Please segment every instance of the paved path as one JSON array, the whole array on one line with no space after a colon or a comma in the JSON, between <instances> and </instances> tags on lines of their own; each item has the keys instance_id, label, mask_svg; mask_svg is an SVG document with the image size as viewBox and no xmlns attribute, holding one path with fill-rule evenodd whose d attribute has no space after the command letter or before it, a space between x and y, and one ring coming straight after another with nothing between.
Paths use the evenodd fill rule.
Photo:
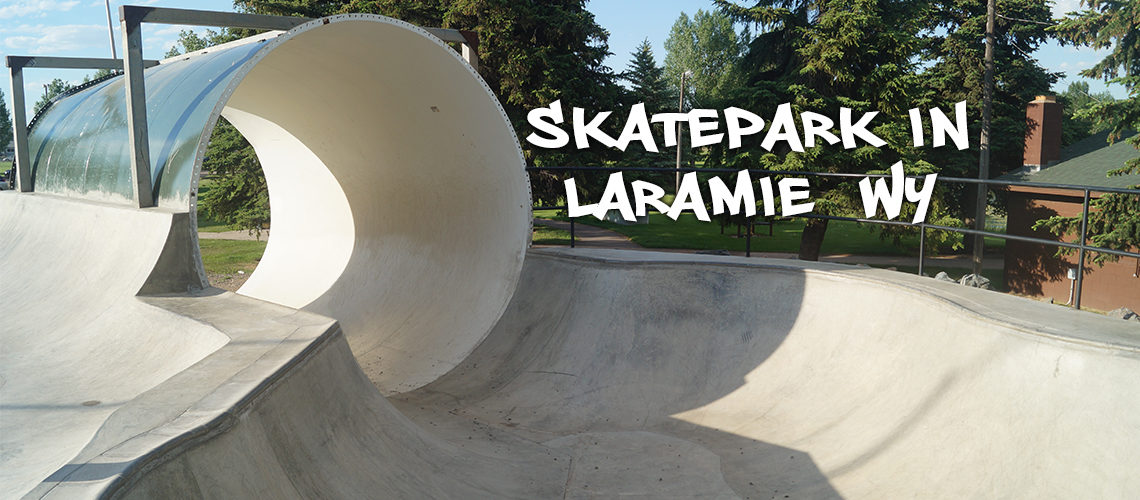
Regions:
<instances>
[{"instance_id":1,"label":"paved path","mask_svg":"<svg viewBox=\"0 0 1140 500\"><path fill-rule=\"evenodd\" d=\"M641 246L633 242L626 236L610 230L584 224L576 223L574 227L575 244L579 246L636 250L645 250ZM570 232L570 222L535 218L534 224Z\"/></svg>"},{"instance_id":2,"label":"paved path","mask_svg":"<svg viewBox=\"0 0 1140 500\"><path fill-rule=\"evenodd\" d=\"M258 239L255 235L243 230L237 231L209 232L198 232L199 239L212 239L253 241ZM263 231L260 240L267 240L269 235L269 231Z\"/></svg>"},{"instance_id":3,"label":"paved path","mask_svg":"<svg viewBox=\"0 0 1140 500\"><path fill-rule=\"evenodd\" d=\"M614 231L585 224L575 223L575 240L577 246L634 250L645 250L626 236ZM892 256L837 254L821 256L820 261L849 264L862 264L878 266L917 266L917 256ZM926 265L967 269L971 267L971 255L966 255L927 256ZM533 224L569 231L570 222L536 218ZM983 262L983 269L1002 269L1004 265L1003 257L999 256L986 256ZM752 252L753 256L770 258L797 259L797 254L782 252ZM681 253L696 253L701 251L690 249L650 249L654 251ZM728 255L745 256L745 252L729 251ZM708 254L712 251L702 251Z\"/></svg>"}]
</instances>

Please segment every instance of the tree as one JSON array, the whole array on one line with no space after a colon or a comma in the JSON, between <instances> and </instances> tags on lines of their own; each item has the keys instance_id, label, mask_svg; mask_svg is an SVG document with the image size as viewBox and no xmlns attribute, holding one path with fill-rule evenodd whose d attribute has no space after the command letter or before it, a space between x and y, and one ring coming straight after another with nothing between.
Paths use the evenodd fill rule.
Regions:
<instances>
[{"instance_id":1,"label":"tree","mask_svg":"<svg viewBox=\"0 0 1140 500\"><path fill-rule=\"evenodd\" d=\"M990 140L992 177L1022 167L1024 143L1028 125L1025 119L1026 104L1037 95L1047 94L1059 75L1045 71L1032 56L1039 46L1050 38L1045 26L1051 22L1050 2L1046 0L1000 0L997 5L994 39L994 84ZM923 36L921 57L928 66L920 75L920 87L926 90L913 98L915 108L942 107L964 100L968 103L969 127L971 131L980 131L984 69L984 44L978 42L985 38L986 4L975 0L931 0L922 17L925 24L942 28ZM976 177L978 164L977 132L973 132L970 151L946 152L940 158L940 166L947 175ZM961 198L953 204L966 210L958 214L964 218L972 217L974 187L962 186Z\"/></svg>"},{"instance_id":2,"label":"tree","mask_svg":"<svg viewBox=\"0 0 1140 500\"><path fill-rule=\"evenodd\" d=\"M82 83L85 84L115 75L116 73L115 71L108 69L98 69L95 73L88 75L84 76Z\"/></svg>"},{"instance_id":3,"label":"tree","mask_svg":"<svg viewBox=\"0 0 1140 500\"><path fill-rule=\"evenodd\" d=\"M235 40L242 36L229 29L218 31L207 29L203 36L192 30L180 30L178 39L175 45L170 48L165 54L166 58L174 57L182 54L194 52L204 49L208 47Z\"/></svg>"},{"instance_id":4,"label":"tree","mask_svg":"<svg viewBox=\"0 0 1140 500\"><path fill-rule=\"evenodd\" d=\"M45 85L45 90L43 96L33 105L33 116L38 115L41 111L52 103L57 97L66 93L71 90L74 86L59 78L54 78L49 84Z\"/></svg>"},{"instance_id":5,"label":"tree","mask_svg":"<svg viewBox=\"0 0 1140 500\"><path fill-rule=\"evenodd\" d=\"M619 77L629 83L629 88L625 94L625 104L629 106L643 102L647 114L669 111L675 108L675 98L664 78L664 69L657 65L649 41L645 39L633 52L627 69ZM621 165L641 167L659 166L671 159L668 155L647 151L641 143L635 142L630 144L621 159ZM649 175L643 172L629 176L631 177L660 184L664 182L665 175L661 174ZM653 122L652 127L656 136L661 137L663 124ZM668 174L671 180L672 171Z\"/></svg>"},{"instance_id":6,"label":"tree","mask_svg":"<svg viewBox=\"0 0 1140 500\"><path fill-rule=\"evenodd\" d=\"M10 113L6 106L3 91L0 89L0 150L7 148L9 144L13 139L14 130Z\"/></svg>"},{"instance_id":7,"label":"tree","mask_svg":"<svg viewBox=\"0 0 1140 500\"><path fill-rule=\"evenodd\" d=\"M1072 81L1066 91L1058 96L1058 101L1062 104L1064 117L1062 131L1063 138L1062 144L1066 146L1087 137L1092 134L1109 130L1112 126L1105 122L1100 122L1091 114L1096 105L1116 101L1110 92L1106 91L1091 95L1088 81Z\"/></svg>"},{"instance_id":8,"label":"tree","mask_svg":"<svg viewBox=\"0 0 1140 500\"><path fill-rule=\"evenodd\" d=\"M687 94L691 93L693 104L697 106L710 105L710 99L723 99L742 83L742 73L738 64L747 46L748 30L742 37L737 33L732 19L720 11L708 12L699 9L691 19L683 12L675 22L665 43L666 53L664 74L669 86L677 90L680 84L681 75L687 71L693 73L686 81Z\"/></svg>"},{"instance_id":9,"label":"tree","mask_svg":"<svg viewBox=\"0 0 1140 500\"><path fill-rule=\"evenodd\" d=\"M203 167L215 175L213 186L201 196L200 204L211 218L237 228L255 233L259 236L262 228L270 222L270 208L267 184L255 151L233 125L220 118L210 139Z\"/></svg>"},{"instance_id":10,"label":"tree","mask_svg":"<svg viewBox=\"0 0 1140 500\"><path fill-rule=\"evenodd\" d=\"M847 0L788 2L777 0L762 0L747 8L725 0L717 0L724 12L740 20L761 25L764 29L751 43L744 63L747 68L746 85L735 99L749 109L774 110L779 103L790 102L794 112L811 111L833 115L841 106L853 109L855 113L878 111L872 131L888 143L882 148L864 144L851 150L824 144L798 152L786 149L769 152L760 149L756 138L737 151L722 153L724 163L734 168L757 168L780 171L879 173L889 165L902 159L908 174L928 174L936 169L909 147L909 133L905 115L912 97L917 93L916 61L920 46L920 32L927 27L921 22L923 1ZM812 195L817 215L863 215L854 184L825 178L813 178ZM828 225L827 219L809 219L801 236L799 258L806 260L817 260ZM946 210L937 203L932 206L931 220L939 220Z\"/></svg>"},{"instance_id":11,"label":"tree","mask_svg":"<svg viewBox=\"0 0 1140 500\"><path fill-rule=\"evenodd\" d=\"M627 93L628 101L632 103L643 102L646 106L647 113L653 113L671 110L673 103L674 97L664 76L664 69L657 65L648 38L634 50L627 70L620 75L621 79L629 82L630 88Z\"/></svg>"},{"instance_id":12,"label":"tree","mask_svg":"<svg viewBox=\"0 0 1140 500\"><path fill-rule=\"evenodd\" d=\"M1109 141L1119 140L1128 131L1140 130L1140 0L1082 0L1087 9L1069 13L1054 30L1062 43L1083 45L1099 49L1109 49L1109 53L1094 66L1081 72L1082 76L1101 79L1123 85L1128 93L1128 98L1110 102L1100 102L1092 106L1088 114L1100 122L1111 126ZM1126 194L1104 194L1093 203L1088 216L1088 230L1092 245L1121 250L1140 247L1140 195ZM1054 217L1037 222L1034 228L1045 228L1060 236L1078 231L1081 217L1073 217ZM1110 176L1140 173L1140 159L1134 159L1109 172ZM1091 260L1098 265L1117 260L1117 256L1095 252ZM1140 149L1140 134L1128 139L1129 143ZM1062 255L1072 251L1059 251ZM1139 185L1130 188L1140 189Z\"/></svg>"},{"instance_id":13,"label":"tree","mask_svg":"<svg viewBox=\"0 0 1140 500\"><path fill-rule=\"evenodd\" d=\"M241 10L253 13L315 17L340 13L359 12L385 15L423 26L471 30L479 35L480 73L501 103L520 138L530 133L526 118L528 111L559 99L574 106L597 110L613 110L620 117L621 90L612 71L602 63L608 54L607 34L585 7L586 0L549 0L541 2L506 2L499 0L357 0L326 1L308 0L236 0L235 5ZM534 165L596 165L619 158L613 150L597 148L552 150L536 148L526 142L522 144L525 160ZM562 196L562 175L542 172L531 174L532 191L536 201L555 204ZM579 184L589 193L602 189L604 179ZM616 121L610 120L607 125L618 132Z\"/></svg>"},{"instance_id":14,"label":"tree","mask_svg":"<svg viewBox=\"0 0 1140 500\"><path fill-rule=\"evenodd\" d=\"M771 109L780 102L791 102L797 110L824 111L844 106L859 111L879 111L873 132L887 142L886 147L843 150L825 146L799 153L758 151L754 144L733 152L712 155L711 159L735 167L832 172L883 173L887 165L902 160L907 174L977 175L977 148L960 152L953 147L912 149L905 114L910 107L952 109L955 102L967 101L971 130L977 130L980 117L982 62L985 4L974 0L760 0L747 7L727 0L715 0L722 11L736 19L762 26L745 56L746 87L737 99L761 109ZM1047 35L1040 23L1049 19L1045 0L1003 0L1000 5L1003 15L1021 20L1000 19L997 28L994 154L997 171L1020 166L1025 128L1024 107L1034 94L1045 93L1056 77L1042 70L1029 55ZM971 189L939 183L927 220L940 225L960 226L972 204ZM812 180L817 213L825 215L863 215L851 184ZM808 221L801 240L800 258L815 259L827 227L826 220L813 219ZM880 234L898 240L909 228L883 227ZM934 234L939 243L956 247L961 238L950 234Z\"/></svg>"}]
</instances>

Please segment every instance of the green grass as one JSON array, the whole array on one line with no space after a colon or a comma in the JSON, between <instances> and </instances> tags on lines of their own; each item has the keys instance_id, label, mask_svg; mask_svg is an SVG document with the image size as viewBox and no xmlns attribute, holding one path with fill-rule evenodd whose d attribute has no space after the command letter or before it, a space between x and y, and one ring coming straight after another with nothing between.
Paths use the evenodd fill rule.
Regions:
<instances>
[{"instance_id":1,"label":"green grass","mask_svg":"<svg viewBox=\"0 0 1140 500\"><path fill-rule=\"evenodd\" d=\"M625 235L643 247L679 249L745 251L746 239L736 237L736 226L726 226L722 235L719 223L698 221L692 213L682 214L676 222L659 213L650 213L650 224L623 225L600 221L591 217L580 217L575 222L606 228ZM822 254L889 255L918 255L918 229L913 230L897 244L890 238L880 239L880 226L842 221L833 221L829 223L822 250ZM757 225L752 240L752 251L763 252L797 253L805 219L792 219L776 222L769 237L768 227ZM535 211L535 217L569 220L552 210ZM998 249L1004 248L1004 241L996 238L986 238L987 248Z\"/></svg>"},{"instance_id":2,"label":"green grass","mask_svg":"<svg viewBox=\"0 0 1140 500\"><path fill-rule=\"evenodd\" d=\"M4 173L12 167L12 162L4 161L0 161L0 173Z\"/></svg>"},{"instance_id":3,"label":"green grass","mask_svg":"<svg viewBox=\"0 0 1140 500\"><path fill-rule=\"evenodd\" d=\"M539 225L535 225L533 230L532 243L538 245L569 245L570 241L570 235L568 231L548 227Z\"/></svg>"},{"instance_id":4,"label":"green grass","mask_svg":"<svg viewBox=\"0 0 1140 500\"><path fill-rule=\"evenodd\" d=\"M241 270L250 273L255 269L266 247L266 241L222 240L213 240L201 239L199 243L204 267L207 273L224 274L234 274Z\"/></svg>"}]
</instances>

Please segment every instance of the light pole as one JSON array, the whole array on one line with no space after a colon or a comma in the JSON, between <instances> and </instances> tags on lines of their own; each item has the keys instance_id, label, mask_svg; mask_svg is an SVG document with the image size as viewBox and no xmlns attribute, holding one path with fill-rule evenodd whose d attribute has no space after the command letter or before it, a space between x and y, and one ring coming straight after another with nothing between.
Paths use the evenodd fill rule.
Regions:
<instances>
[{"instance_id":1,"label":"light pole","mask_svg":"<svg viewBox=\"0 0 1140 500\"><path fill-rule=\"evenodd\" d=\"M680 172L682 156L682 121L678 120L677 125L677 149L676 156L675 179L675 197L679 192ZM681 76L679 98L679 113L683 113L683 103L684 97L685 79L693 74L691 71L684 71Z\"/></svg>"},{"instance_id":2,"label":"light pole","mask_svg":"<svg viewBox=\"0 0 1140 500\"><path fill-rule=\"evenodd\" d=\"M111 13L111 9L109 3L110 0L105 0L105 4L107 16L110 44L113 59L117 59L114 37L113 25L112 20Z\"/></svg>"},{"instance_id":3,"label":"light pole","mask_svg":"<svg viewBox=\"0 0 1140 500\"><path fill-rule=\"evenodd\" d=\"M980 140L979 172L978 176L981 181L989 180L991 114L994 72L993 51L994 44L995 0L988 0L987 5L986 37L985 41L982 128ZM977 196L975 208L975 229L979 231L985 231L985 225L987 201L987 184L979 183L977 189ZM974 244L972 260L973 274L980 276L982 271L984 256L984 237L977 233L974 237Z\"/></svg>"}]
</instances>

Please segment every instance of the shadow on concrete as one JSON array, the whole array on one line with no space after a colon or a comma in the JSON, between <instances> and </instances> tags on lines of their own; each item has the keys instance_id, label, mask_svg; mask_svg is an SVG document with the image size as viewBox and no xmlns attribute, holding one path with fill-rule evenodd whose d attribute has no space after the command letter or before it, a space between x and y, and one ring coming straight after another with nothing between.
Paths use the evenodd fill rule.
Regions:
<instances>
[{"instance_id":1,"label":"shadow on concrete","mask_svg":"<svg viewBox=\"0 0 1140 500\"><path fill-rule=\"evenodd\" d=\"M706 481L704 494L712 494L718 484L727 484L737 496L752 498L784 497L837 498L838 494L807 453L676 419L673 415L705 406L743 387L747 375L779 348L799 317L805 279L803 271L767 271L762 273L731 266L701 264L667 265L568 259L530 252L513 302L489 337L456 369L424 388L392 398L393 403L415 421L434 430L441 419L454 421L440 435L456 443L470 438L474 421L535 443L594 433L647 432L639 443L622 445L643 452L625 484L608 491L598 484L572 494L623 494L643 491L633 478L654 472L662 463L699 461L695 456L664 457L662 442L674 438L693 443L719 457L719 476L688 481Z\"/></svg>"}]
</instances>

